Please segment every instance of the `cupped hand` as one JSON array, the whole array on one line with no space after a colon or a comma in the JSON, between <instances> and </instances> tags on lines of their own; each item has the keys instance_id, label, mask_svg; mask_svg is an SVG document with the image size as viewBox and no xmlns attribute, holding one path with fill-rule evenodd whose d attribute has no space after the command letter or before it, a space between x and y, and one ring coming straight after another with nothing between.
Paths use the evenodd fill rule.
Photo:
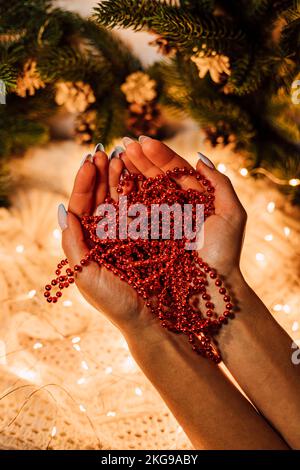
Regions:
<instances>
[{"instance_id":1,"label":"cupped hand","mask_svg":"<svg viewBox=\"0 0 300 470\"><path fill-rule=\"evenodd\" d=\"M215 214L208 217L204 225L204 244L200 251L200 255L204 261L217 270L219 274L228 279L234 273L239 270L239 263L246 220L246 213L237 196L228 177L218 171L206 157L200 155L197 165L197 169L204 177L210 181L215 190ZM126 152L122 154L122 159L130 172L141 173L146 177L152 177L158 174L163 173L176 167L192 168L188 162L163 143L143 135L138 142L125 138L124 143L126 147ZM177 183L184 189L192 188L203 192L203 187L194 176L187 175L178 179Z\"/></svg>"},{"instance_id":2,"label":"cupped hand","mask_svg":"<svg viewBox=\"0 0 300 470\"><path fill-rule=\"evenodd\" d=\"M117 186L125 164L118 158L109 159L104 151L98 151L92 160L87 159L79 170L76 176L72 193L69 201L66 224L62 234L62 245L71 267L80 262L89 251L81 226L80 219L83 215L92 215L108 194L115 200L118 200ZM102 312L120 329L125 333L132 329L146 327L154 321L143 301L133 288L105 268L92 261L76 276L75 282L80 291L89 303Z\"/></svg>"}]
</instances>

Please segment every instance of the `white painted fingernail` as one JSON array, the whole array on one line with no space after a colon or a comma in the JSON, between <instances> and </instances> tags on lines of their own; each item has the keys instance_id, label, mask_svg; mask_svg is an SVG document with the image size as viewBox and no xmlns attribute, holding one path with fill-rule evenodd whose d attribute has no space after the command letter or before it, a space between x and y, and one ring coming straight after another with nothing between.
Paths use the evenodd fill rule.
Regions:
<instances>
[{"instance_id":1,"label":"white painted fingernail","mask_svg":"<svg viewBox=\"0 0 300 470\"><path fill-rule=\"evenodd\" d=\"M62 232L63 231L67 228L67 212L65 208L64 204L59 204L58 209L58 222Z\"/></svg>"},{"instance_id":2,"label":"white painted fingernail","mask_svg":"<svg viewBox=\"0 0 300 470\"><path fill-rule=\"evenodd\" d=\"M99 151L105 152L105 151L104 147L102 143L98 143L95 147L93 153L93 155Z\"/></svg>"},{"instance_id":3,"label":"white painted fingernail","mask_svg":"<svg viewBox=\"0 0 300 470\"><path fill-rule=\"evenodd\" d=\"M116 146L112 152L111 152L109 156L109 160L112 160L114 158L119 158L121 154L125 152L125 149L124 148L120 146Z\"/></svg>"},{"instance_id":4,"label":"white painted fingernail","mask_svg":"<svg viewBox=\"0 0 300 470\"><path fill-rule=\"evenodd\" d=\"M86 161L91 161L89 162L93 163L93 158L92 153L91 155L90 153L86 155L82 160L80 164L80 169L83 166Z\"/></svg>"},{"instance_id":5,"label":"white painted fingernail","mask_svg":"<svg viewBox=\"0 0 300 470\"><path fill-rule=\"evenodd\" d=\"M141 144L145 142L147 140L152 139L149 137L144 135L140 135L138 141L139 139L139 143L141 143Z\"/></svg>"},{"instance_id":6,"label":"white painted fingernail","mask_svg":"<svg viewBox=\"0 0 300 470\"><path fill-rule=\"evenodd\" d=\"M215 167L213 163L204 155L200 152L197 152L198 155L200 160L207 166L212 169L215 169Z\"/></svg>"},{"instance_id":7,"label":"white painted fingernail","mask_svg":"<svg viewBox=\"0 0 300 470\"><path fill-rule=\"evenodd\" d=\"M124 137L122 140L123 143L125 147L126 147L131 144L135 142L134 140L129 137Z\"/></svg>"}]
</instances>

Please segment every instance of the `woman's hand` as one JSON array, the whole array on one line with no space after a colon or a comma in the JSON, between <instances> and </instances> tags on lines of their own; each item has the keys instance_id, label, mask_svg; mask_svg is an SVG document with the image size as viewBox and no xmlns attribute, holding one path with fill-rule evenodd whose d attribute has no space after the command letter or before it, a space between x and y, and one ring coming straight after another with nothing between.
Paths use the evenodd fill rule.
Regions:
<instances>
[{"instance_id":1,"label":"woman's hand","mask_svg":"<svg viewBox=\"0 0 300 470\"><path fill-rule=\"evenodd\" d=\"M239 272L239 262L246 220L246 213L237 196L228 177L217 171L211 162L201 154L196 169L209 180L215 189L215 214L209 217L204 224L204 244L200 251L202 259L227 279ZM130 172L141 173L146 177L151 177L177 167L183 167L192 168L190 164L164 144L151 138L142 136L139 143L125 137L126 152L122 155L122 159ZM203 192L203 187L194 176L186 176L178 179L179 185L185 189L192 188Z\"/></svg>"},{"instance_id":2,"label":"woman's hand","mask_svg":"<svg viewBox=\"0 0 300 470\"><path fill-rule=\"evenodd\" d=\"M117 186L125 164L118 158L109 159L104 151L98 151L95 155L92 162L88 158L79 170L76 176L72 193L69 202L67 214L64 207L60 205L59 214L59 219L62 230L62 245L71 267L78 263L90 251L84 238L79 218L85 215L93 214L98 206L103 202L108 192L114 200L118 200ZM143 301L133 288L103 267L100 268L96 262L90 262L76 278L76 284L82 294L90 304L104 313L124 334L137 328L141 330L154 320L151 316Z\"/></svg>"}]
</instances>

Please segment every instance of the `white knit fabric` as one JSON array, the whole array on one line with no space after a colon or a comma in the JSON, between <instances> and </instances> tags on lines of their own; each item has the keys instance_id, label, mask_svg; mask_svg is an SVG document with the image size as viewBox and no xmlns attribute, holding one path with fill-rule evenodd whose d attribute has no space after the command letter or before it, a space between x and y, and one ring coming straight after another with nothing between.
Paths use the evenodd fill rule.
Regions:
<instances>
[{"instance_id":1,"label":"white knit fabric","mask_svg":"<svg viewBox=\"0 0 300 470\"><path fill-rule=\"evenodd\" d=\"M102 315L87 304L72 285L56 305L48 305L43 296L43 286L52 278L55 266L62 256L56 218L57 203L66 202L83 150L70 141L29 151L26 158L12 162L18 182L12 209L0 209L0 448L7 449L183 449L191 447L189 441L156 392L136 366L121 335ZM287 215L288 207L284 207L284 198L265 181L257 181L242 177L237 171L231 170L234 182L249 212L249 228L246 239L243 263L247 278L271 309L278 320L296 340L300 338L299 327L300 320L296 305L299 282L296 271L299 255L299 226L294 215ZM195 162L196 150L204 150L198 132L191 131L176 138L171 144L177 151ZM221 153L207 149L208 153L229 167L229 151ZM278 206L270 214L266 209L271 200ZM274 236L271 242L263 238L270 233Z\"/></svg>"}]
</instances>

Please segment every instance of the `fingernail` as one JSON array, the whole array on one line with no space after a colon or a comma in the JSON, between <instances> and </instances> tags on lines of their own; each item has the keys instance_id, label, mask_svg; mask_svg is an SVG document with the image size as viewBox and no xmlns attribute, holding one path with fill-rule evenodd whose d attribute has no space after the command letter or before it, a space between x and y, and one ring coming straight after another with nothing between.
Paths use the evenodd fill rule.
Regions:
<instances>
[{"instance_id":1,"label":"fingernail","mask_svg":"<svg viewBox=\"0 0 300 470\"><path fill-rule=\"evenodd\" d=\"M124 137L122 140L123 143L126 148L129 144L136 142L134 140L128 137Z\"/></svg>"},{"instance_id":2,"label":"fingernail","mask_svg":"<svg viewBox=\"0 0 300 470\"><path fill-rule=\"evenodd\" d=\"M118 158L120 157L120 153L121 155L125 150L124 148L120 146L116 146L112 152L111 152L109 156L109 160L112 160L114 158Z\"/></svg>"},{"instance_id":3,"label":"fingernail","mask_svg":"<svg viewBox=\"0 0 300 470\"><path fill-rule=\"evenodd\" d=\"M207 166L212 169L215 169L215 167L213 163L204 155L200 152L197 152L198 155L200 160Z\"/></svg>"},{"instance_id":4,"label":"fingernail","mask_svg":"<svg viewBox=\"0 0 300 470\"><path fill-rule=\"evenodd\" d=\"M105 152L105 151L104 147L102 143L98 143L95 147L93 153L93 155L99 151Z\"/></svg>"},{"instance_id":5,"label":"fingernail","mask_svg":"<svg viewBox=\"0 0 300 470\"><path fill-rule=\"evenodd\" d=\"M62 232L63 231L67 228L67 212L65 208L64 204L59 204L58 209L58 222Z\"/></svg>"},{"instance_id":6,"label":"fingernail","mask_svg":"<svg viewBox=\"0 0 300 470\"><path fill-rule=\"evenodd\" d=\"M91 155L90 153L86 155L82 160L80 164L80 169L83 166L86 161L91 161L89 162L93 163L93 158L92 153Z\"/></svg>"},{"instance_id":7,"label":"fingernail","mask_svg":"<svg viewBox=\"0 0 300 470\"><path fill-rule=\"evenodd\" d=\"M151 139L150 137L143 135L141 135L138 140L140 144L141 142L141 144L143 143L147 140Z\"/></svg>"}]
</instances>

